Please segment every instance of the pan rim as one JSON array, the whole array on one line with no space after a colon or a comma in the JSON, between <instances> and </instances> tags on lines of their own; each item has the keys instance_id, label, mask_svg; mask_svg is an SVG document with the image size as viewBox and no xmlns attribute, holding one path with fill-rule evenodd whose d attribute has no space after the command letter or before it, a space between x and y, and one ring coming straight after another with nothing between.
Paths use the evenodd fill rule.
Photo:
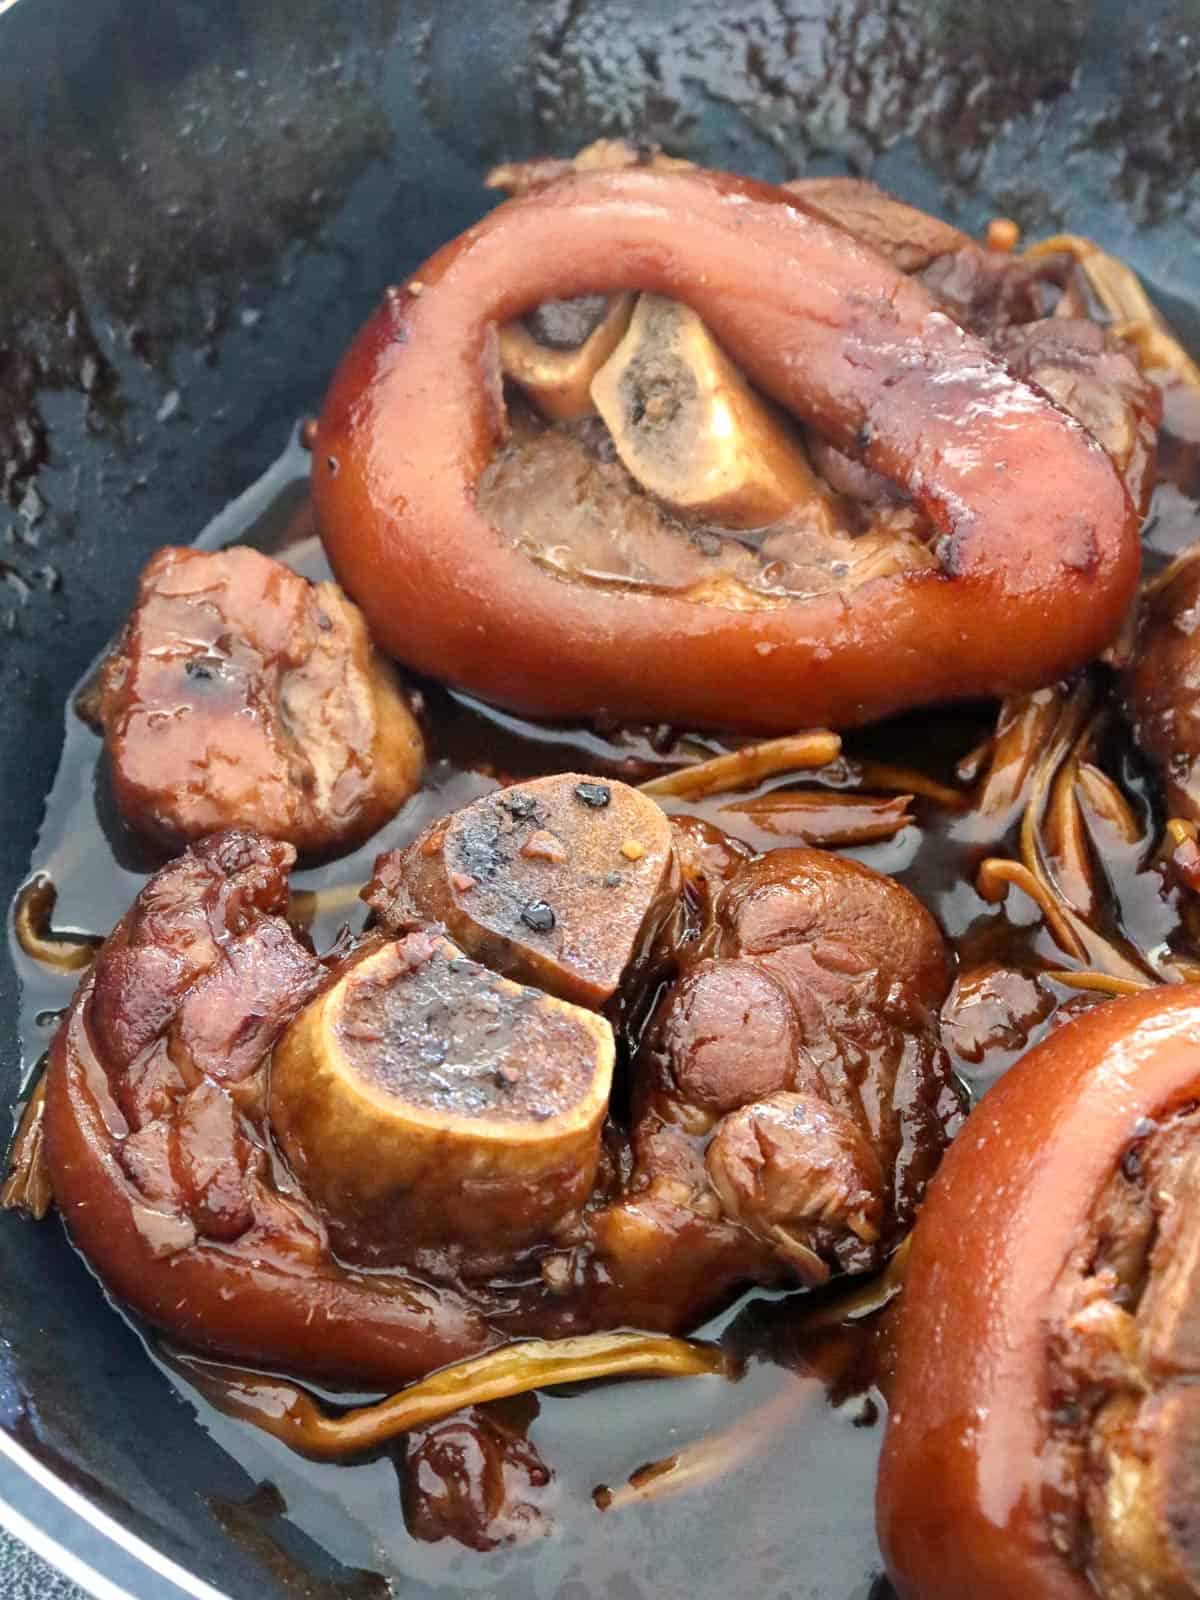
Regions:
<instances>
[{"instance_id":1,"label":"pan rim","mask_svg":"<svg viewBox=\"0 0 1200 1600\"><path fill-rule=\"evenodd\" d=\"M82 1493L66 1483L21 1445L0 1430L0 1526L96 1600L175 1600L182 1595L191 1600L231 1600L228 1595L193 1575L91 1503Z\"/></svg>"}]
</instances>

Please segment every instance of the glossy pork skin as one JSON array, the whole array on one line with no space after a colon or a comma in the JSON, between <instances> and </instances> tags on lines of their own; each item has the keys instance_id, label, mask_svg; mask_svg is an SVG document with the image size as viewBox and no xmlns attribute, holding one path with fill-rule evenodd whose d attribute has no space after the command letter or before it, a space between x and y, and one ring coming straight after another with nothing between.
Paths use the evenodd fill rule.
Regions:
<instances>
[{"instance_id":1,"label":"glossy pork skin","mask_svg":"<svg viewBox=\"0 0 1200 1600\"><path fill-rule=\"evenodd\" d=\"M1092 658L1113 636L1132 597L1138 567L1137 516L1116 468L1087 432L950 318L922 286L838 229L814 218L781 190L712 172L632 170L574 176L506 203L431 259L389 296L347 353L325 402L314 443L313 488L329 560L384 647L423 670L522 710L548 714L607 714L785 731L807 724L849 725L936 700L1033 688ZM935 530L940 567L869 581L855 589L773 604L730 604L562 580L501 539L475 505L475 488L505 430L493 331L547 300L630 288L662 293L690 305L745 374L772 399L909 493Z\"/></svg>"},{"instance_id":2,"label":"glossy pork skin","mask_svg":"<svg viewBox=\"0 0 1200 1600\"><path fill-rule=\"evenodd\" d=\"M1090 1009L1058 1028L986 1094L933 1180L914 1233L900 1323L898 1361L878 1490L878 1530L889 1573L903 1600L1012 1600L1094 1600L1096 1590L1069 1557L1056 1527L1070 1487L1053 1468L1055 1373L1052 1336L1059 1322L1061 1286L1124 1152L1157 1123L1193 1105L1200 1093L1200 1000L1187 986L1152 991Z\"/></svg>"},{"instance_id":3,"label":"glossy pork skin","mask_svg":"<svg viewBox=\"0 0 1200 1600\"><path fill-rule=\"evenodd\" d=\"M302 853L323 855L348 848L382 826L419 784L424 762L423 738L389 664L377 655L358 609L332 583L314 584L249 547L210 552L165 546L145 566L133 611L103 670L99 705L118 808L131 829L173 849L223 827L242 826L290 842Z\"/></svg>"},{"instance_id":4,"label":"glossy pork skin","mask_svg":"<svg viewBox=\"0 0 1200 1600\"><path fill-rule=\"evenodd\" d=\"M498 1337L458 1294L399 1273L364 1276L344 1268L332 1257L319 1215L273 1157L265 1116L267 1053L284 1026L322 984L325 973L284 922L292 847L232 829L202 841L152 879L102 950L54 1039L46 1081L45 1140L54 1193L72 1239L118 1298L187 1345L306 1372L396 1386L487 1346Z\"/></svg>"}]
</instances>

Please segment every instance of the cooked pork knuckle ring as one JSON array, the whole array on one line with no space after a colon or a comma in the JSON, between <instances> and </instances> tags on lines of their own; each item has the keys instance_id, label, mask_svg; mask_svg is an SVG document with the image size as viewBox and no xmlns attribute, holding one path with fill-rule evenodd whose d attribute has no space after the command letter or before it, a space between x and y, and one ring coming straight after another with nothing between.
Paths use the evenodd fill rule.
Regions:
<instances>
[{"instance_id":1,"label":"cooked pork knuckle ring","mask_svg":"<svg viewBox=\"0 0 1200 1600\"><path fill-rule=\"evenodd\" d=\"M918 704L1022 690L1051 681L1095 656L1113 637L1132 599L1138 571L1138 515L1117 466L1089 431L952 318L924 285L783 190L705 170L627 170L570 175L505 203L418 268L365 325L336 374L314 435L314 498L332 567L385 649L416 668L519 710L546 715L608 715L773 731L864 722ZM717 572L672 586L553 567L489 519L479 488L508 427L497 332L547 302L631 290L643 296L626 337L592 381L592 396L607 419L654 417L654 343L691 351L703 330L715 341L689 368L753 441L763 420L749 404L777 406L907 495L932 532L919 560L851 584L838 579L801 593ZM613 435L627 466L686 515L693 501L671 486L669 445L644 469L629 437ZM811 470L798 448L781 449L776 477L753 493L802 495ZM655 296L677 308L654 321Z\"/></svg>"},{"instance_id":2,"label":"cooked pork knuckle ring","mask_svg":"<svg viewBox=\"0 0 1200 1600\"><path fill-rule=\"evenodd\" d=\"M44 1129L52 1188L72 1237L116 1296L186 1345L305 1372L395 1386L519 1333L556 1335L627 1326L682 1331L747 1281L822 1283L835 1271L869 1271L898 1237L962 1110L936 1032L950 971L941 932L909 892L859 864L805 849L756 857L704 824L673 824L646 794L572 773L497 789L381 859L365 894L376 920L354 943L319 961L285 919L293 847L233 828L203 840L153 876L100 952L52 1043ZM636 1007L653 1013L642 1048L622 1030ZM629 1116L610 1105L615 1075L628 1076Z\"/></svg>"}]
</instances>

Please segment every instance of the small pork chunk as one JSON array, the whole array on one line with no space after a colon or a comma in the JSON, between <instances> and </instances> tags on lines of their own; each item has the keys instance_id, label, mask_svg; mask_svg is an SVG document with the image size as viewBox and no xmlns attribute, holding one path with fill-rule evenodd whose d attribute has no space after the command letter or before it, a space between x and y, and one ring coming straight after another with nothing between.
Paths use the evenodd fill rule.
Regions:
<instances>
[{"instance_id":1,"label":"small pork chunk","mask_svg":"<svg viewBox=\"0 0 1200 1600\"><path fill-rule=\"evenodd\" d=\"M168 546L155 554L142 573L136 605L103 671L99 709L119 812L131 829L171 849L224 827L242 826L291 843L304 854L326 855L349 848L378 829L419 785L425 757L420 730L391 668L372 646L361 614L334 583L313 584L253 549L237 547L214 553Z\"/></svg>"},{"instance_id":2,"label":"small pork chunk","mask_svg":"<svg viewBox=\"0 0 1200 1600\"><path fill-rule=\"evenodd\" d=\"M554 1526L548 1510L557 1494L552 1473L523 1432L504 1417L480 1407L474 1407L407 1435L399 1468L405 1523L411 1536L430 1543L450 1539L473 1550L486 1551L547 1536Z\"/></svg>"},{"instance_id":3,"label":"small pork chunk","mask_svg":"<svg viewBox=\"0 0 1200 1600\"><path fill-rule=\"evenodd\" d=\"M819 1095L777 1093L723 1118L705 1154L707 1172L726 1214L774 1249L803 1280L820 1283L827 1274L826 1259L834 1254L847 1234L870 1247L879 1241L886 1208L884 1178L878 1154L862 1128Z\"/></svg>"}]
</instances>

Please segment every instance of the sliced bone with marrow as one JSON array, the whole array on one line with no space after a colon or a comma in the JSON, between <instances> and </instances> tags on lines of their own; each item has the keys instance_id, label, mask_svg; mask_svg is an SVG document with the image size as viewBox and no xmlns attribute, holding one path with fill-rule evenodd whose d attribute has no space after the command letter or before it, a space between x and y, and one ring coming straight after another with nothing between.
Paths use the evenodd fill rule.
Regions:
<instances>
[{"instance_id":1,"label":"sliced bone with marrow","mask_svg":"<svg viewBox=\"0 0 1200 1600\"><path fill-rule=\"evenodd\" d=\"M594 1184L613 1068L614 1046L610 1025L594 1013L513 983L480 966L435 932L417 929L356 959L292 1024L276 1049L271 1071L270 1116L277 1139L306 1191L322 1206L334 1245L346 1259L373 1264L411 1260L415 1251L453 1246L514 1250L543 1237L582 1205Z\"/></svg>"},{"instance_id":2,"label":"sliced bone with marrow","mask_svg":"<svg viewBox=\"0 0 1200 1600\"><path fill-rule=\"evenodd\" d=\"M499 334L500 361L504 375L518 384L538 411L549 420L570 421L589 415L595 410L590 391L592 380L617 347L629 327L636 297L627 293L610 297L594 296L545 303L530 316L504 325Z\"/></svg>"},{"instance_id":3,"label":"sliced bone with marrow","mask_svg":"<svg viewBox=\"0 0 1200 1600\"><path fill-rule=\"evenodd\" d=\"M732 529L766 527L799 503L821 503L831 527L833 514L829 498L812 471L799 438L782 415L756 394L692 310L668 298L644 293L637 303L627 334L592 382L592 397L625 466L646 491L683 514L710 519Z\"/></svg>"},{"instance_id":4,"label":"sliced bone with marrow","mask_svg":"<svg viewBox=\"0 0 1200 1600\"><path fill-rule=\"evenodd\" d=\"M569 773L515 785L486 796L430 828L406 850L381 857L365 896L385 927L397 928L414 913L441 923L461 949L492 968L578 1004L598 1008L610 1001L622 978L673 905L678 888L678 869L668 820L656 802L623 783Z\"/></svg>"},{"instance_id":5,"label":"sliced bone with marrow","mask_svg":"<svg viewBox=\"0 0 1200 1600\"><path fill-rule=\"evenodd\" d=\"M672 591L691 601L734 609L771 609L787 599L848 589L889 573L936 565L926 520L882 480L813 435L811 460L794 422L754 391L693 312L669 299L642 294L625 335L591 382L591 398L600 414L547 424L528 407L513 405L508 434L479 479L476 504L503 540L559 576L592 584ZM552 315L558 329L587 311L583 300L544 305L536 318ZM840 463L828 482L810 463Z\"/></svg>"}]
</instances>

